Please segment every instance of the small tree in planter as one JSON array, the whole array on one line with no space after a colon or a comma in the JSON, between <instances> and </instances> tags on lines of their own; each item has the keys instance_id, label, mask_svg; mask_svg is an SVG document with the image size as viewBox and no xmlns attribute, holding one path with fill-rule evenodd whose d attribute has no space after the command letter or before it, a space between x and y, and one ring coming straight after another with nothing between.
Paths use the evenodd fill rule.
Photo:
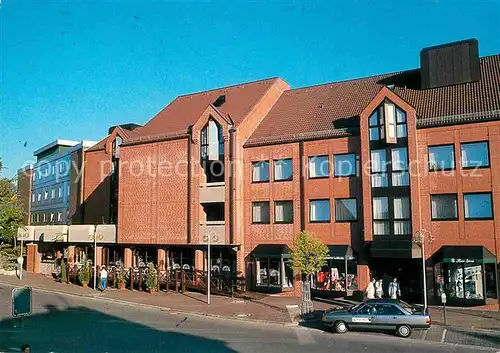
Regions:
<instances>
[{"instance_id":1,"label":"small tree in planter","mask_svg":"<svg viewBox=\"0 0 500 353\"><path fill-rule=\"evenodd\" d=\"M157 279L156 270L153 263L149 263L148 267L148 271L146 281L146 286L150 293L154 293L156 291L157 285Z\"/></svg>"},{"instance_id":2,"label":"small tree in planter","mask_svg":"<svg viewBox=\"0 0 500 353\"><path fill-rule=\"evenodd\" d=\"M118 288L120 289L124 289L126 285L125 269L124 268L123 263L119 268L118 277L117 275Z\"/></svg>"},{"instance_id":3,"label":"small tree in planter","mask_svg":"<svg viewBox=\"0 0 500 353\"><path fill-rule=\"evenodd\" d=\"M62 270L60 272L61 276L61 280L60 278L61 283L67 282L68 275L67 274L67 269L66 264L64 260L65 259L61 259L60 269Z\"/></svg>"},{"instance_id":4,"label":"small tree in planter","mask_svg":"<svg viewBox=\"0 0 500 353\"><path fill-rule=\"evenodd\" d=\"M327 264L326 259L329 253L328 247L310 233L306 231L302 231L296 239L292 253L292 260L293 266L296 271L300 272L303 278L301 302L301 312L304 316L313 312L313 304L311 298L311 286L310 279L312 274L321 270L321 268Z\"/></svg>"},{"instance_id":5,"label":"small tree in planter","mask_svg":"<svg viewBox=\"0 0 500 353\"><path fill-rule=\"evenodd\" d=\"M85 262L84 262L79 270L78 277L80 282L84 288L88 287L88 284L90 280L91 274L91 267L89 262L87 261Z\"/></svg>"}]
</instances>

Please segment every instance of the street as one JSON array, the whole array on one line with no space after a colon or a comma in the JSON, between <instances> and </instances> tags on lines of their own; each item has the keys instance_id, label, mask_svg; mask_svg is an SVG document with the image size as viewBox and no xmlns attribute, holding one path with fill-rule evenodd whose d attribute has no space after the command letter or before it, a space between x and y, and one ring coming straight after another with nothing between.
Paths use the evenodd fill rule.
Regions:
<instances>
[{"instance_id":1,"label":"street","mask_svg":"<svg viewBox=\"0 0 500 353\"><path fill-rule=\"evenodd\" d=\"M0 309L0 352L17 349L24 343L30 344L33 352L173 352L349 352L381 352L396 351L419 352L447 352L496 351L491 349L433 343L399 338L384 334L373 334L350 332L344 335L336 335L319 330L311 330L301 327L284 327L277 325L251 323L209 318L105 302L100 300L55 294L33 290L33 314L24 321L23 327L19 328L19 320L12 319L10 304L12 287L0 285L0 299L3 304Z\"/></svg>"}]
</instances>

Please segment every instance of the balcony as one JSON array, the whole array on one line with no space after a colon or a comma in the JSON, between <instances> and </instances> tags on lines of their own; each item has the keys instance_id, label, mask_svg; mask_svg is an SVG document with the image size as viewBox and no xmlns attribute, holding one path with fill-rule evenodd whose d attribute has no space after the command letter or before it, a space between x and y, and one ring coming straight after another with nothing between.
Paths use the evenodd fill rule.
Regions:
<instances>
[{"instance_id":1,"label":"balcony","mask_svg":"<svg viewBox=\"0 0 500 353\"><path fill-rule=\"evenodd\" d=\"M215 183L208 183L200 184L200 203L204 203L225 202L225 182L217 182Z\"/></svg>"},{"instance_id":2,"label":"balcony","mask_svg":"<svg viewBox=\"0 0 500 353\"><path fill-rule=\"evenodd\" d=\"M219 244L225 244L225 221L207 221L204 223L200 223L200 238L199 243L208 243L208 237L211 238L210 242L215 245Z\"/></svg>"}]
</instances>

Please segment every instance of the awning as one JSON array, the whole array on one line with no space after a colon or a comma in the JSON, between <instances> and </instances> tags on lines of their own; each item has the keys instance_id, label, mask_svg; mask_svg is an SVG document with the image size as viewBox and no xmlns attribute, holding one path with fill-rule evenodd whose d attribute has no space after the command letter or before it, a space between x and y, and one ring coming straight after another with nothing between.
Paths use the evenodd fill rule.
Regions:
<instances>
[{"instance_id":1,"label":"awning","mask_svg":"<svg viewBox=\"0 0 500 353\"><path fill-rule=\"evenodd\" d=\"M291 250L287 245L283 244L260 244L250 253L256 257L268 257L285 258L289 258L291 255Z\"/></svg>"},{"instance_id":2,"label":"awning","mask_svg":"<svg viewBox=\"0 0 500 353\"><path fill-rule=\"evenodd\" d=\"M497 263L495 255L483 246L442 246L431 258L433 263L443 262L452 263Z\"/></svg>"},{"instance_id":3,"label":"awning","mask_svg":"<svg viewBox=\"0 0 500 353\"><path fill-rule=\"evenodd\" d=\"M342 260L354 260L353 252L352 248L348 245L328 245L329 253L329 257L328 255L327 259Z\"/></svg>"}]
</instances>

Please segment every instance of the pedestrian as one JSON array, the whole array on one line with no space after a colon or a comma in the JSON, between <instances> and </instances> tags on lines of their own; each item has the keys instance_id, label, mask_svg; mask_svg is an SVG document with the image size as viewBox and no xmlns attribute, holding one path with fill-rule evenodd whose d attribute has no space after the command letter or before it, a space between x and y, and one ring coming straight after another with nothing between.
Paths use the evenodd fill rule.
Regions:
<instances>
[{"instance_id":1,"label":"pedestrian","mask_svg":"<svg viewBox=\"0 0 500 353\"><path fill-rule=\"evenodd\" d=\"M369 283L366 289L365 294L366 298L369 299L374 299L375 297L375 279L373 278Z\"/></svg>"},{"instance_id":2,"label":"pedestrian","mask_svg":"<svg viewBox=\"0 0 500 353\"><path fill-rule=\"evenodd\" d=\"M102 266L100 274L101 284L101 291L103 291L106 289L107 285L107 280L108 274L106 270L105 266Z\"/></svg>"},{"instance_id":3,"label":"pedestrian","mask_svg":"<svg viewBox=\"0 0 500 353\"><path fill-rule=\"evenodd\" d=\"M383 283L382 279L380 279L376 281L375 285L375 289L376 297L380 299L381 298L383 297Z\"/></svg>"},{"instance_id":4,"label":"pedestrian","mask_svg":"<svg viewBox=\"0 0 500 353\"><path fill-rule=\"evenodd\" d=\"M391 299L396 299L401 296L400 286L398 282L396 276L391 283L389 285L389 295Z\"/></svg>"}]
</instances>

